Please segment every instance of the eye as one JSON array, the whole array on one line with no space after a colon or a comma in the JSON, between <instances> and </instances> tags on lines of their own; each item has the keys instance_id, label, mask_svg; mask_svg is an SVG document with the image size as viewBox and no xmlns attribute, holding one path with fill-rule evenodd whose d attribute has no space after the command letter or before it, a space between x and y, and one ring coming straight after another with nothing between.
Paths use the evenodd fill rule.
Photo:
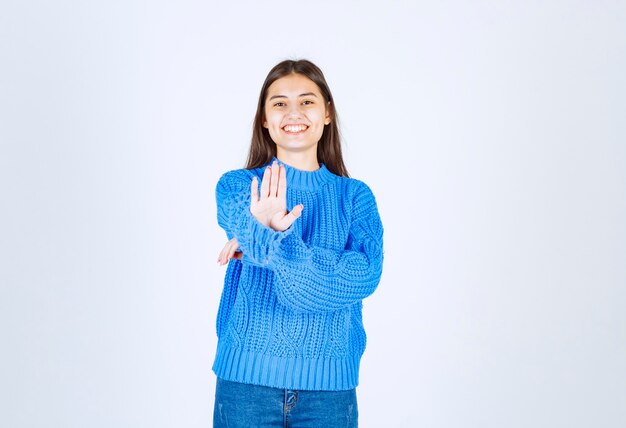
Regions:
<instances>
[{"instance_id":1,"label":"eye","mask_svg":"<svg viewBox=\"0 0 626 428\"><path fill-rule=\"evenodd\" d=\"M306 100L302 102L304 103L302 104L307 105L313 104L315 103L311 100Z\"/></svg>"},{"instance_id":2,"label":"eye","mask_svg":"<svg viewBox=\"0 0 626 428\"><path fill-rule=\"evenodd\" d=\"M285 103L283 102L276 102L274 105L274 107L281 107L285 106Z\"/></svg>"}]
</instances>

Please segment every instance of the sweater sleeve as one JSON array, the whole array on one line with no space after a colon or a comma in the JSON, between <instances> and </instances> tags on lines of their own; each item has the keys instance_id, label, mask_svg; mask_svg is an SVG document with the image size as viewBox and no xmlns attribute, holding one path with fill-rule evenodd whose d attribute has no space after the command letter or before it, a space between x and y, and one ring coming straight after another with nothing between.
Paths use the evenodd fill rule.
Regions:
<instances>
[{"instance_id":1,"label":"sweater sleeve","mask_svg":"<svg viewBox=\"0 0 626 428\"><path fill-rule=\"evenodd\" d=\"M383 227L372 191L361 181L352 206L353 215L347 243L344 250L338 251L309 245L297 234L293 233L286 236L269 250L267 265L275 272L277 279L277 294L280 301L293 309L308 312L320 312L337 310L360 301L374 292L378 285L382 274L383 254Z\"/></svg>"},{"instance_id":2,"label":"sweater sleeve","mask_svg":"<svg viewBox=\"0 0 626 428\"><path fill-rule=\"evenodd\" d=\"M277 232L256 220L250 211L250 189L253 173L247 170L236 170L225 173L219 180L216 187L217 217L218 223L225 231L229 240L236 237L243 254L242 262L247 262L257 266L267 268L267 261L269 256L280 243L285 238L291 234L293 227L283 232Z\"/></svg>"}]
</instances>

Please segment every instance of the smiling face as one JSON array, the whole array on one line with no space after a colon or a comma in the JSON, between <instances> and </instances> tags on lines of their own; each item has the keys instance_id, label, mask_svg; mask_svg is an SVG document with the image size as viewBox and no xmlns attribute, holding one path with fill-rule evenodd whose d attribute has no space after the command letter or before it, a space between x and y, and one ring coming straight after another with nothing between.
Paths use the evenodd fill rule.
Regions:
<instances>
[{"instance_id":1,"label":"smiling face","mask_svg":"<svg viewBox=\"0 0 626 428\"><path fill-rule=\"evenodd\" d=\"M271 138L276 144L278 157L288 152L295 153L297 152L312 156L315 160L317 156L317 145L322 136L325 125L329 124L331 120L328 105L324 99L318 87L312 80L301 74L294 73L276 80L268 87L264 108L264 119L263 126L268 129Z\"/></svg>"}]
</instances>

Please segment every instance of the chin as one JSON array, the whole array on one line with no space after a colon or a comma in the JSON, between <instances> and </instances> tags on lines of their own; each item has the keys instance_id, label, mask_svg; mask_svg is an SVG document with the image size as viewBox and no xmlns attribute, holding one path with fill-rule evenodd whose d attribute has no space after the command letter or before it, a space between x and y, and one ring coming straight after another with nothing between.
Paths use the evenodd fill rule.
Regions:
<instances>
[{"instance_id":1,"label":"chin","mask_svg":"<svg viewBox=\"0 0 626 428\"><path fill-rule=\"evenodd\" d=\"M287 141L289 142L284 142L276 143L277 147L279 147L283 149L309 149L316 145L315 143L298 141Z\"/></svg>"}]
</instances>

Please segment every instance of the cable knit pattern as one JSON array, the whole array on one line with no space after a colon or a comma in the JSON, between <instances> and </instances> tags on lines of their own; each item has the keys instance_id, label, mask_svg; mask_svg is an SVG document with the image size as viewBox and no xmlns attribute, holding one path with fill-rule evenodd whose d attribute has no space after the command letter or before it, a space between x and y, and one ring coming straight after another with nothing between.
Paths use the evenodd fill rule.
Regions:
<instances>
[{"instance_id":1,"label":"cable knit pattern","mask_svg":"<svg viewBox=\"0 0 626 428\"><path fill-rule=\"evenodd\" d=\"M358 370L366 339L361 316L361 301L375 291L381 277L383 260L383 228L373 194L366 184L358 180L334 175L323 164L317 171L302 171L285 164L287 176L287 209L301 203L305 206L302 215L285 232L277 232L257 221L250 212L250 184L255 175L260 185L265 167L252 170L241 169L228 172L221 177L216 188L218 222L229 238L237 237L244 259L229 261L217 319L218 348L213 369L218 376L227 380L300 390L344 390L354 388L358 383Z\"/></svg>"}]
</instances>

